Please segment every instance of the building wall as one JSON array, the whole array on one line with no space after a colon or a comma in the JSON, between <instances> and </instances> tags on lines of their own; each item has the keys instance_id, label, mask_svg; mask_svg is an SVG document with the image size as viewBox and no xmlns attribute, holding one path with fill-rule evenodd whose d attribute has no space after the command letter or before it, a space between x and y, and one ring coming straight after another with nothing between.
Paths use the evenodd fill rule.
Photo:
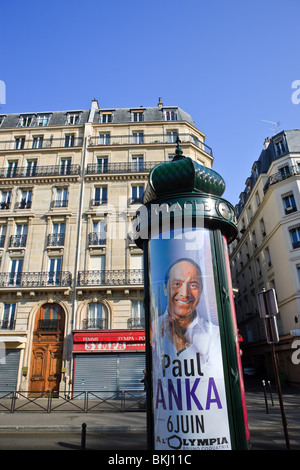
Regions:
<instances>
[{"instance_id":1,"label":"building wall","mask_svg":"<svg viewBox=\"0 0 300 470\"><path fill-rule=\"evenodd\" d=\"M0 226L3 242L0 248L0 319L7 321L1 323L0 338L6 349L21 349L16 388L28 391L32 385L36 335L42 341L58 341L58 336L35 332L37 317L46 305L52 313L58 305L64 318L62 363L59 367L59 390L69 390L72 386L73 362L73 331L89 329L86 322L91 304L100 304L107 310L107 323L103 324L104 329L128 329L136 327L132 321L132 313L137 304L143 302L142 251L128 238L128 228L140 201L133 202L132 186L145 186L150 168L158 162L167 161L175 152L175 130L179 135L184 154L198 160L203 165L211 167L213 159L210 149L204 145L205 136L195 125L188 114L176 107L177 120L167 122L161 102L157 107L144 108L144 121L132 121L134 113L141 110L112 110L113 122L102 122L103 116L111 111L100 109L95 99L89 111L40 113L51 118L45 118L44 125L40 125L41 119L38 113L8 115L0 117L0 203ZM90 237L99 222L106 223L107 232L104 242ZM62 277L49 279L49 267L62 269ZM19 207L25 191L31 191L30 203ZM19 267L19 258L24 260L19 274L11 275L12 263ZM137 162L136 157L143 157L145 167L133 167ZM108 164L100 170L97 161L106 157ZM107 200L95 203L95 199L107 195ZM36 161L36 167L29 168L28 161ZM7 191L11 191L10 206L7 202ZM106 188L104 192L96 188Z\"/></svg>"}]
</instances>

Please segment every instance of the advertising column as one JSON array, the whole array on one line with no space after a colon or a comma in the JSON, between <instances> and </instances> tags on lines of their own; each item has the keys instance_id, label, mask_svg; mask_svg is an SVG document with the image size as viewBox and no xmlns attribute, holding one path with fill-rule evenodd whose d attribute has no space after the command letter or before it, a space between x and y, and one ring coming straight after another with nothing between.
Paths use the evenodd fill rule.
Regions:
<instances>
[{"instance_id":1,"label":"advertising column","mask_svg":"<svg viewBox=\"0 0 300 470\"><path fill-rule=\"evenodd\" d=\"M157 450L224 450L247 449L249 437L239 350L228 258L227 246L235 237L237 232L232 205L219 198L224 190L224 182L218 174L183 156L179 143L173 162L160 164L151 171L144 199L145 205L138 210L136 222L136 243L144 249L145 275L145 306L146 322L148 447Z\"/></svg>"}]
</instances>

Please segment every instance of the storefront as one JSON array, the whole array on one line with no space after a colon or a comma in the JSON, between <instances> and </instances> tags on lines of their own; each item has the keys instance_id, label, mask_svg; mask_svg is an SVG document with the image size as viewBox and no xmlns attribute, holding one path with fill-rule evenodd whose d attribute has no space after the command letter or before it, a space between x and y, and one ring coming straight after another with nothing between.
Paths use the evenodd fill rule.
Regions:
<instances>
[{"instance_id":1,"label":"storefront","mask_svg":"<svg viewBox=\"0 0 300 470\"><path fill-rule=\"evenodd\" d=\"M144 376L143 372L145 368L145 330L106 330L104 331L75 331L73 341L73 352L74 356L73 369L73 390L77 392L80 391L112 391L143 390L144 386L140 381Z\"/></svg>"}]
</instances>

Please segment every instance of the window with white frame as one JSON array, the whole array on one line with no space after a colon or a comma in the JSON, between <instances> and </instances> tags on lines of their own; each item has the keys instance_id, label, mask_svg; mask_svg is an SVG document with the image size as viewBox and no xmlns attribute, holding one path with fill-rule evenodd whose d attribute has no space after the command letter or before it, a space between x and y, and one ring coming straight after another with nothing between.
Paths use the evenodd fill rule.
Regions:
<instances>
[{"instance_id":1,"label":"window with white frame","mask_svg":"<svg viewBox=\"0 0 300 470\"><path fill-rule=\"evenodd\" d=\"M99 145L110 145L110 133L99 133Z\"/></svg>"},{"instance_id":2,"label":"window with white frame","mask_svg":"<svg viewBox=\"0 0 300 470\"><path fill-rule=\"evenodd\" d=\"M142 185L135 185L131 187L131 202L132 204L137 203L142 203L142 200L144 192L144 186Z\"/></svg>"},{"instance_id":3,"label":"window with white frame","mask_svg":"<svg viewBox=\"0 0 300 470\"><path fill-rule=\"evenodd\" d=\"M17 136L19 137L15 137L15 149L19 150L24 148L25 144L25 136Z\"/></svg>"},{"instance_id":4,"label":"window with white frame","mask_svg":"<svg viewBox=\"0 0 300 470\"><path fill-rule=\"evenodd\" d=\"M2 314L1 328L3 329L12 330L15 328L16 310L16 304L14 303L4 303L3 316Z\"/></svg>"},{"instance_id":5,"label":"window with white frame","mask_svg":"<svg viewBox=\"0 0 300 470\"><path fill-rule=\"evenodd\" d=\"M135 301L131 301L131 317L128 322L128 327L131 328L143 328L145 327L145 323L144 306L142 301L137 300Z\"/></svg>"},{"instance_id":6,"label":"window with white frame","mask_svg":"<svg viewBox=\"0 0 300 470\"><path fill-rule=\"evenodd\" d=\"M104 111L100 113L100 122L103 123L111 123L113 120L113 116L112 112L110 112Z\"/></svg>"},{"instance_id":7,"label":"window with white frame","mask_svg":"<svg viewBox=\"0 0 300 470\"><path fill-rule=\"evenodd\" d=\"M168 121L176 121L177 119L177 111L175 110L165 110L164 114L165 116L165 120Z\"/></svg>"},{"instance_id":8,"label":"window with white frame","mask_svg":"<svg viewBox=\"0 0 300 470\"><path fill-rule=\"evenodd\" d=\"M60 165L60 175L69 175L70 173L71 167L71 163L72 159L69 157L64 157L66 158L61 158Z\"/></svg>"},{"instance_id":9,"label":"window with white frame","mask_svg":"<svg viewBox=\"0 0 300 470\"><path fill-rule=\"evenodd\" d=\"M68 203L68 188L58 188L60 187L56 188L56 194L54 203L54 207L67 207Z\"/></svg>"},{"instance_id":10,"label":"window with white frame","mask_svg":"<svg viewBox=\"0 0 300 470\"><path fill-rule=\"evenodd\" d=\"M289 193L282 195L282 199L285 213L287 215L293 212L297 212L297 208L293 192L289 192Z\"/></svg>"},{"instance_id":11,"label":"window with white frame","mask_svg":"<svg viewBox=\"0 0 300 470\"><path fill-rule=\"evenodd\" d=\"M31 160L27 160L26 165L26 176L34 176L36 171L37 164L37 160L33 160L29 159Z\"/></svg>"},{"instance_id":12,"label":"window with white frame","mask_svg":"<svg viewBox=\"0 0 300 470\"><path fill-rule=\"evenodd\" d=\"M108 171L108 157L97 157L97 173L107 173Z\"/></svg>"},{"instance_id":13,"label":"window with white frame","mask_svg":"<svg viewBox=\"0 0 300 470\"><path fill-rule=\"evenodd\" d=\"M178 135L178 131L176 130L169 130L171 131L167 131L167 142L170 143L175 143L177 141Z\"/></svg>"},{"instance_id":14,"label":"window with white frame","mask_svg":"<svg viewBox=\"0 0 300 470\"><path fill-rule=\"evenodd\" d=\"M21 196L19 204L19 209L30 209L32 204L32 190L30 189L22 189L21 194Z\"/></svg>"},{"instance_id":15,"label":"window with white frame","mask_svg":"<svg viewBox=\"0 0 300 470\"><path fill-rule=\"evenodd\" d=\"M44 114L46 115L38 115L37 117L36 124L38 127L42 127L47 126L50 120L50 115L48 114Z\"/></svg>"},{"instance_id":16,"label":"window with white frame","mask_svg":"<svg viewBox=\"0 0 300 470\"><path fill-rule=\"evenodd\" d=\"M4 246L6 235L6 230L7 228L6 224L0 224L0 248L3 248Z\"/></svg>"},{"instance_id":17,"label":"window with white frame","mask_svg":"<svg viewBox=\"0 0 300 470\"><path fill-rule=\"evenodd\" d=\"M67 119L66 124L69 125L75 125L80 123L80 113L70 113L67 115Z\"/></svg>"},{"instance_id":18,"label":"window with white frame","mask_svg":"<svg viewBox=\"0 0 300 470\"><path fill-rule=\"evenodd\" d=\"M300 225L298 225L289 228L290 237L291 237L292 248L295 249L299 248L300 246Z\"/></svg>"},{"instance_id":19,"label":"window with white frame","mask_svg":"<svg viewBox=\"0 0 300 470\"><path fill-rule=\"evenodd\" d=\"M144 120L144 114L143 110L132 110L131 113L131 121L134 122L143 122Z\"/></svg>"},{"instance_id":20,"label":"window with white frame","mask_svg":"<svg viewBox=\"0 0 300 470\"><path fill-rule=\"evenodd\" d=\"M64 146L67 147L73 147L75 143L75 134L67 134L65 135L65 139Z\"/></svg>"},{"instance_id":21,"label":"window with white frame","mask_svg":"<svg viewBox=\"0 0 300 470\"><path fill-rule=\"evenodd\" d=\"M132 163L131 168L132 166L132 171L143 171L144 169L144 156L142 155L133 155L131 159Z\"/></svg>"},{"instance_id":22,"label":"window with white frame","mask_svg":"<svg viewBox=\"0 0 300 470\"><path fill-rule=\"evenodd\" d=\"M12 177L16 176L18 164L18 160L9 160L6 174L7 177Z\"/></svg>"},{"instance_id":23,"label":"window with white frame","mask_svg":"<svg viewBox=\"0 0 300 470\"><path fill-rule=\"evenodd\" d=\"M134 145L135 144L140 144L144 142L144 136L143 132L140 132L136 131L132 133L132 137Z\"/></svg>"},{"instance_id":24,"label":"window with white frame","mask_svg":"<svg viewBox=\"0 0 300 470\"><path fill-rule=\"evenodd\" d=\"M87 325L86 325L88 329L107 329L108 327L108 311L105 305L99 302L93 302L88 305L88 314Z\"/></svg>"},{"instance_id":25,"label":"window with white frame","mask_svg":"<svg viewBox=\"0 0 300 470\"><path fill-rule=\"evenodd\" d=\"M33 149L42 148L43 146L43 136L34 136L32 142L32 147Z\"/></svg>"},{"instance_id":26,"label":"window with white frame","mask_svg":"<svg viewBox=\"0 0 300 470\"><path fill-rule=\"evenodd\" d=\"M99 187L95 187L94 190L94 199L93 203L94 205L98 205L107 204L107 187L105 186L101 186Z\"/></svg>"},{"instance_id":27,"label":"window with white frame","mask_svg":"<svg viewBox=\"0 0 300 470\"><path fill-rule=\"evenodd\" d=\"M28 127L32 124L33 120L33 116L29 115L25 116L20 116L19 121L18 127Z\"/></svg>"},{"instance_id":28,"label":"window with white frame","mask_svg":"<svg viewBox=\"0 0 300 470\"><path fill-rule=\"evenodd\" d=\"M11 190L2 190L1 192L0 205L0 209L8 209L10 208L11 198L12 195Z\"/></svg>"}]
</instances>

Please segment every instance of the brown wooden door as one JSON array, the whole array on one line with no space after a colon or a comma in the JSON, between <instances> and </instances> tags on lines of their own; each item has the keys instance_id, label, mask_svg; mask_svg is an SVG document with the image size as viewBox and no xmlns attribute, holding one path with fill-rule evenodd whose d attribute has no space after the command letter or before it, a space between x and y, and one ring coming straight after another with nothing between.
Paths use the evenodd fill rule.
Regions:
<instances>
[{"instance_id":1,"label":"brown wooden door","mask_svg":"<svg viewBox=\"0 0 300 470\"><path fill-rule=\"evenodd\" d=\"M45 392L58 392L61 379L62 358L63 350L64 324L64 313L61 307L57 304L46 304L41 307L36 317L33 340L31 363L31 371L29 381L29 390L31 395L41 394Z\"/></svg>"}]
</instances>

